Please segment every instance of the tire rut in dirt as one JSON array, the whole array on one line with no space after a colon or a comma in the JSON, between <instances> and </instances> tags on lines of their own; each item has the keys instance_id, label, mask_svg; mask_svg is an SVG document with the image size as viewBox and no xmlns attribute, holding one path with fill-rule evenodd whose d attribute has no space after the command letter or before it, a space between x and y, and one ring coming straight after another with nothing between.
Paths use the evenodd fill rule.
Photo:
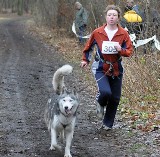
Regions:
<instances>
[{"instance_id":1,"label":"tire rut in dirt","mask_svg":"<svg viewBox=\"0 0 160 157\"><path fill-rule=\"evenodd\" d=\"M51 156L53 152L48 151L50 142L48 132L46 135L46 128L43 121L43 113L45 105L49 96L49 93L52 89L51 84L51 77L47 74L54 70L54 66L49 64L46 59L47 49L43 44L31 38L23 32L23 23L9 22L1 26L1 30L0 35L4 37L3 45L5 44L4 50L3 48L0 55L4 58L1 58L1 72L0 76L2 80L0 86L0 97L2 105L1 106L1 124L2 128L0 131L1 150L0 154L3 156L23 157L24 156ZM58 156L61 154L57 154Z\"/></svg>"}]
</instances>

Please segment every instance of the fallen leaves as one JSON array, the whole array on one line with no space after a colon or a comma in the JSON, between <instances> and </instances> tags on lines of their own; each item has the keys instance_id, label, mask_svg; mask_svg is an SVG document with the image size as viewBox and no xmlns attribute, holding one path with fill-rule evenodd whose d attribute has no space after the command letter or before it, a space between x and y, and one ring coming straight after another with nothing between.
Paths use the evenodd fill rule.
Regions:
<instances>
[{"instance_id":1,"label":"fallen leaves","mask_svg":"<svg viewBox=\"0 0 160 157\"><path fill-rule=\"evenodd\" d=\"M137 129L145 132L149 132L151 131L158 130L160 126L160 114L158 108L158 104L156 105L152 104L148 105L135 104L133 107L133 105L129 105L121 104L119 108L120 108L121 115L124 121L125 120L127 124L128 122L129 127L133 129ZM153 105L155 106L152 106Z\"/></svg>"},{"instance_id":2,"label":"fallen leaves","mask_svg":"<svg viewBox=\"0 0 160 157\"><path fill-rule=\"evenodd\" d=\"M124 59L125 69L126 67L126 72L124 76L123 95L119 108L121 115L122 119L127 123L130 128L143 131L144 132L150 132L159 129L160 125L160 113L159 109L160 99L158 94L159 90L160 82L156 78L154 72L150 73L151 70L148 69L150 65L146 65L152 58L151 63L154 59L153 56L148 58L144 57L140 58L138 64L133 58L129 59ZM68 62L76 63L78 69L80 63L82 50L84 46L79 44L78 39L68 37L66 31L63 29L57 29L49 30L44 28L32 27L35 29L32 32L36 33L47 43L52 46L54 46L55 50L62 54L63 58ZM89 68L85 70L85 73L79 70L80 73L82 73L78 79L80 81L87 82L87 86L93 94L96 94L96 90L95 83L91 76L91 69ZM144 61L145 58L145 63Z\"/></svg>"}]
</instances>

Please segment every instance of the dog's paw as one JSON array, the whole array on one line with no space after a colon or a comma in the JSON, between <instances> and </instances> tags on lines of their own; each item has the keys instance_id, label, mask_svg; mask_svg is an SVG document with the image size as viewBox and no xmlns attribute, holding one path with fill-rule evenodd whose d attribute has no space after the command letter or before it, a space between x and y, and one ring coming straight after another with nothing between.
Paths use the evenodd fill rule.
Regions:
<instances>
[{"instance_id":1,"label":"dog's paw","mask_svg":"<svg viewBox=\"0 0 160 157\"><path fill-rule=\"evenodd\" d=\"M65 154L64 157L72 157L72 155L70 154Z\"/></svg>"},{"instance_id":2,"label":"dog's paw","mask_svg":"<svg viewBox=\"0 0 160 157\"><path fill-rule=\"evenodd\" d=\"M55 150L62 151L62 147L58 145L51 145L50 150Z\"/></svg>"},{"instance_id":3,"label":"dog's paw","mask_svg":"<svg viewBox=\"0 0 160 157\"><path fill-rule=\"evenodd\" d=\"M51 145L49 149L50 150L55 150L55 147Z\"/></svg>"}]
</instances>

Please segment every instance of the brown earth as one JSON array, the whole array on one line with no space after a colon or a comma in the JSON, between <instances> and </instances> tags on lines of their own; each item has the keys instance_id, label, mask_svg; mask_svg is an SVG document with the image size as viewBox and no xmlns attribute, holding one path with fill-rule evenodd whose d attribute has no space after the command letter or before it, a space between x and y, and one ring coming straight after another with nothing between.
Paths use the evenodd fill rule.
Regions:
<instances>
[{"instance_id":1,"label":"brown earth","mask_svg":"<svg viewBox=\"0 0 160 157\"><path fill-rule=\"evenodd\" d=\"M112 131L97 130L99 123L95 115L94 95L90 88L86 88L85 89L87 83L81 80L82 75L83 73L78 66L72 62L63 58L61 53L55 50L56 48L47 44L37 36L33 36L26 30L26 22L30 17L4 17L0 16L0 102L0 157L29 157L63 157L63 152L49 151L50 143L50 136L44 123L43 115L45 106L48 99L52 94L53 91L51 82L53 74L56 69L64 64L69 63L74 67L74 75L67 78L67 86L70 88L76 85L77 89L85 88L79 94L81 101L78 113L77 123L71 150L73 157L156 157L160 156L159 145L160 147L159 139L160 140L159 130L148 133L139 132L129 128L124 122L119 119L120 115L117 114L115 125Z\"/></svg>"}]
</instances>

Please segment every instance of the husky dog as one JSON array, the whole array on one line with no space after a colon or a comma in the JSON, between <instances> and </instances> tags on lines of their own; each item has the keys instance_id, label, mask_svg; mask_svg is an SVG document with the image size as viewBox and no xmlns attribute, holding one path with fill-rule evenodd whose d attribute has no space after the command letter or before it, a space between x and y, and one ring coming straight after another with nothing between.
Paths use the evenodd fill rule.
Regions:
<instances>
[{"instance_id":1,"label":"husky dog","mask_svg":"<svg viewBox=\"0 0 160 157\"><path fill-rule=\"evenodd\" d=\"M70 151L71 144L73 137L75 125L76 118L76 114L78 107L79 103L78 100L78 96L75 90L71 91L73 92L68 92L66 89L64 82L64 77L65 75L69 75L73 71L73 67L69 65L64 65L55 72L52 80L53 88L57 95L58 95L56 100L50 99L48 100L47 105L45 112L45 121L49 130L51 134L51 144L50 149L52 150L56 149L61 150L61 146L58 145L57 140L57 136L60 135L62 139L66 138L66 142L65 153L64 157L72 157Z\"/></svg>"}]
</instances>

